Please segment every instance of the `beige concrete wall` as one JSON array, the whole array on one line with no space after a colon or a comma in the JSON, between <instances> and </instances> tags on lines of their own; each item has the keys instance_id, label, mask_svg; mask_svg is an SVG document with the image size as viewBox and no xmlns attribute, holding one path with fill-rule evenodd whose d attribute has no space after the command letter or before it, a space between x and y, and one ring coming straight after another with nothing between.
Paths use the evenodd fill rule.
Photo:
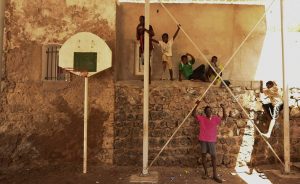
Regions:
<instances>
[{"instance_id":1,"label":"beige concrete wall","mask_svg":"<svg viewBox=\"0 0 300 184\"><path fill-rule=\"evenodd\" d=\"M224 73L224 77L229 79L247 81L251 80L255 80L255 76L260 60L261 53L265 38L266 30L266 20L264 19L257 27L251 36L247 40L233 59L233 60L228 66ZM235 18L233 26L234 26L234 33L232 39L232 49L231 53L235 52L236 49L240 46L242 42L248 34L253 28L264 13L264 6L235 6L234 14ZM229 58L224 61L226 63Z\"/></svg>"},{"instance_id":2,"label":"beige concrete wall","mask_svg":"<svg viewBox=\"0 0 300 184\"><path fill-rule=\"evenodd\" d=\"M183 4L167 4L166 6L170 11L178 20L182 26L209 60L214 55L218 56L220 63L225 63L230 57L234 50L258 20L264 12L264 6L226 5ZM117 56L118 64L117 74L119 80L138 79L133 75L134 57L134 48L132 43L135 38L135 30L139 16L143 14L144 9L143 4L139 4L121 3L117 8L117 38L118 42L117 47ZM230 66L223 72L226 78L238 80L250 80L254 79L255 71L260 54L260 50L264 38L265 30L265 19L258 29L246 44ZM176 29L176 25L170 18L159 4L152 4L150 13L151 19L151 24L155 30L155 39L161 39L161 35L166 31L169 35L173 35ZM194 54L197 60L196 66L206 62L204 60L187 39L181 31L175 41L173 49L173 61L176 78L178 71L178 64L181 55L187 52ZM156 47L154 52L153 75L155 79L159 78L161 74L160 48Z\"/></svg>"}]
</instances>

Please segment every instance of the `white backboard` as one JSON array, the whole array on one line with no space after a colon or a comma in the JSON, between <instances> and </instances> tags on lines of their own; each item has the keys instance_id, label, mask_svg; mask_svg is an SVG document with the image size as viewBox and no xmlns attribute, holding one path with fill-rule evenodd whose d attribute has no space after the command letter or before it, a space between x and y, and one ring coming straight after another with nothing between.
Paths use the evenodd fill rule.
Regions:
<instances>
[{"instance_id":1,"label":"white backboard","mask_svg":"<svg viewBox=\"0 0 300 184\"><path fill-rule=\"evenodd\" d=\"M67 40L62 46L59 51L59 67L61 67L69 70L73 73L80 76L80 72L74 71L71 70L75 68L74 65L75 60L74 56L74 53L94 53L95 56L96 54L96 70L88 73L88 76L90 76L111 67L112 65L112 52L110 48L108 46L105 41L96 35L88 32L81 32L74 35Z\"/></svg>"}]
</instances>

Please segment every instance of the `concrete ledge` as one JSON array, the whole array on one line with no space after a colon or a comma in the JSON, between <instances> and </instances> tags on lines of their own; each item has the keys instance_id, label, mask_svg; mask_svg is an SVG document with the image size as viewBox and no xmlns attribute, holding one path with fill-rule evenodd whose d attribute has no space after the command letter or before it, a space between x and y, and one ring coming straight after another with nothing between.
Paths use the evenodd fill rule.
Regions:
<instances>
[{"instance_id":1,"label":"concrete ledge","mask_svg":"<svg viewBox=\"0 0 300 184\"><path fill-rule=\"evenodd\" d=\"M129 182L132 183L158 183L158 172L154 171L149 172L149 175L143 176L145 175L137 174L130 176Z\"/></svg>"},{"instance_id":2,"label":"concrete ledge","mask_svg":"<svg viewBox=\"0 0 300 184\"><path fill-rule=\"evenodd\" d=\"M292 167L294 167L300 170L300 162L293 162L292 165Z\"/></svg>"},{"instance_id":3,"label":"concrete ledge","mask_svg":"<svg viewBox=\"0 0 300 184\"><path fill-rule=\"evenodd\" d=\"M300 179L300 172L291 171L289 174L285 174L283 173L279 170L270 170L267 172L269 172L281 178L288 179Z\"/></svg>"}]
</instances>

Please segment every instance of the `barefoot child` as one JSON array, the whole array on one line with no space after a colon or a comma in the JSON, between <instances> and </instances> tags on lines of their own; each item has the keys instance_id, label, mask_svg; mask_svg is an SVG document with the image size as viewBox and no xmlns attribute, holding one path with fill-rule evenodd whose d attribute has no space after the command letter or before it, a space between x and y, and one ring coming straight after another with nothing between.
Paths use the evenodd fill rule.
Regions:
<instances>
[{"instance_id":1,"label":"barefoot child","mask_svg":"<svg viewBox=\"0 0 300 184\"><path fill-rule=\"evenodd\" d=\"M206 156L208 152L210 154L213 168L213 176L212 178L217 182L222 184L222 180L218 177L216 167L216 150L217 130L217 126L221 123L221 119L220 117L216 115L212 115L212 111L210 106L206 106L204 110L204 115L196 115L196 110L200 102L198 99L196 103L197 105L193 112L193 115L199 124L200 131L199 132L199 140L201 147L202 158L202 162L204 170L204 174L203 179L208 179L207 162ZM220 104L221 108L222 108L223 112L222 120L225 120L227 116L225 111L225 107L222 103L221 106Z\"/></svg>"},{"instance_id":2,"label":"barefoot child","mask_svg":"<svg viewBox=\"0 0 300 184\"><path fill-rule=\"evenodd\" d=\"M154 39L152 39L153 42L159 44L160 48L161 46L162 54L163 70L163 74L164 74L167 67L169 69L170 79L171 80L173 80L173 72L172 55L172 48L173 42L177 36L180 29L180 25L177 25L178 28L177 29L174 35L170 40L169 37L167 33L164 33L162 36L162 41L158 41ZM163 76L162 74L162 78L163 80Z\"/></svg>"},{"instance_id":3,"label":"barefoot child","mask_svg":"<svg viewBox=\"0 0 300 184\"><path fill-rule=\"evenodd\" d=\"M152 39L151 39L154 35L154 31L151 25L149 25L149 30L146 30L145 27L145 18L144 16L140 16L139 18L139 22L141 22L137 25L136 32L136 38L139 42L140 43L139 52L139 56L140 64L143 65L144 65L144 35L146 31L148 33L150 38L149 39L149 60L150 58L149 65L149 83L151 83L151 73L152 59L153 53L152 55L153 49Z\"/></svg>"},{"instance_id":4,"label":"barefoot child","mask_svg":"<svg viewBox=\"0 0 300 184\"><path fill-rule=\"evenodd\" d=\"M283 108L283 102L279 93L279 90L275 82L271 81L268 81L266 84L267 87L268 88L263 91L264 95L269 99L267 100L263 99L263 107L264 109L268 114L271 119L268 131L267 133L263 134L266 138L268 138L270 137L274 126L277 118L278 118L279 114L279 113Z\"/></svg>"}]
</instances>

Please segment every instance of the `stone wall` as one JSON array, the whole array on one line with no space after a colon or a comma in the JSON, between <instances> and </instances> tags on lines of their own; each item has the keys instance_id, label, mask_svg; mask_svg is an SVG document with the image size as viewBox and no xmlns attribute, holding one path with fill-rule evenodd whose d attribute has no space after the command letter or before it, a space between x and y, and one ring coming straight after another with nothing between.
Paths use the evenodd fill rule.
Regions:
<instances>
[{"instance_id":1,"label":"stone wall","mask_svg":"<svg viewBox=\"0 0 300 184\"><path fill-rule=\"evenodd\" d=\"M238 104L224 88L212 87L200 104L197 112L202 114L204 106L209 105L213 108L214 113L222 115L222 109L219 107L220 103L226 104L228 117L226 121L223 121L218 131L217 151L218 153L218 165L223 164L229 167L237 165L243 165L252 161L253 164L271 163L275 160L273 155L261 138L254 129L253 125L246 115L243 113ZM193 106L196 98L204 92L208 85L207 83L189 82L190 81L178 82L168 82L162 81L150 85L149 148L149 159L152 160L185 117ZM143 104L142 106L143 92L142 83L118 82L116 86L116 108L115 123L114 162L118 165L140 165L142 160L142 146ZM197 139L198 131L198 125L192 117L190 117L176 135L154 165L175 166L196 166L201 163L200 154L200 147ZM250 113L251 118L262 132L266 132L269 124L269 121L262 111L261 103L256 100L259 95L259 89L247 89L244 87L234 87L233 91L239 101ZM299 153L300 138L299 133L300 130L297 118L291 121L291 160L300 160ZM276 151L281 157L283 156L282 147L283 143L282 130L282 119L278 119L279 123L269 140Z\"/></svg>"},{"instance_id":2,"label":"stone wall","mask_svg":"<svg viewBox=\"0 0 300 184\"><path fill-rule=\"evenodd\" d=\"M53 43L62 44L71 36L81 31L92 32L105 40L114 53L115 49L115 1L105 0L98 3L94 0L69 0L63 1L59 0L43 1L7 0L5 15L5 29L4 66L5 72L1 81L0 128L0 168L13 168L39 166L65 162L82 163L83 127L83 106L84 78L72 76L71 82L59 81L42 81L42 46ZM89 162L112 164L113 139L114 95L113 69L109 69L90 78L89 84L90 108L88 132L88 154Z\"/></svg>"}]
</instances>

